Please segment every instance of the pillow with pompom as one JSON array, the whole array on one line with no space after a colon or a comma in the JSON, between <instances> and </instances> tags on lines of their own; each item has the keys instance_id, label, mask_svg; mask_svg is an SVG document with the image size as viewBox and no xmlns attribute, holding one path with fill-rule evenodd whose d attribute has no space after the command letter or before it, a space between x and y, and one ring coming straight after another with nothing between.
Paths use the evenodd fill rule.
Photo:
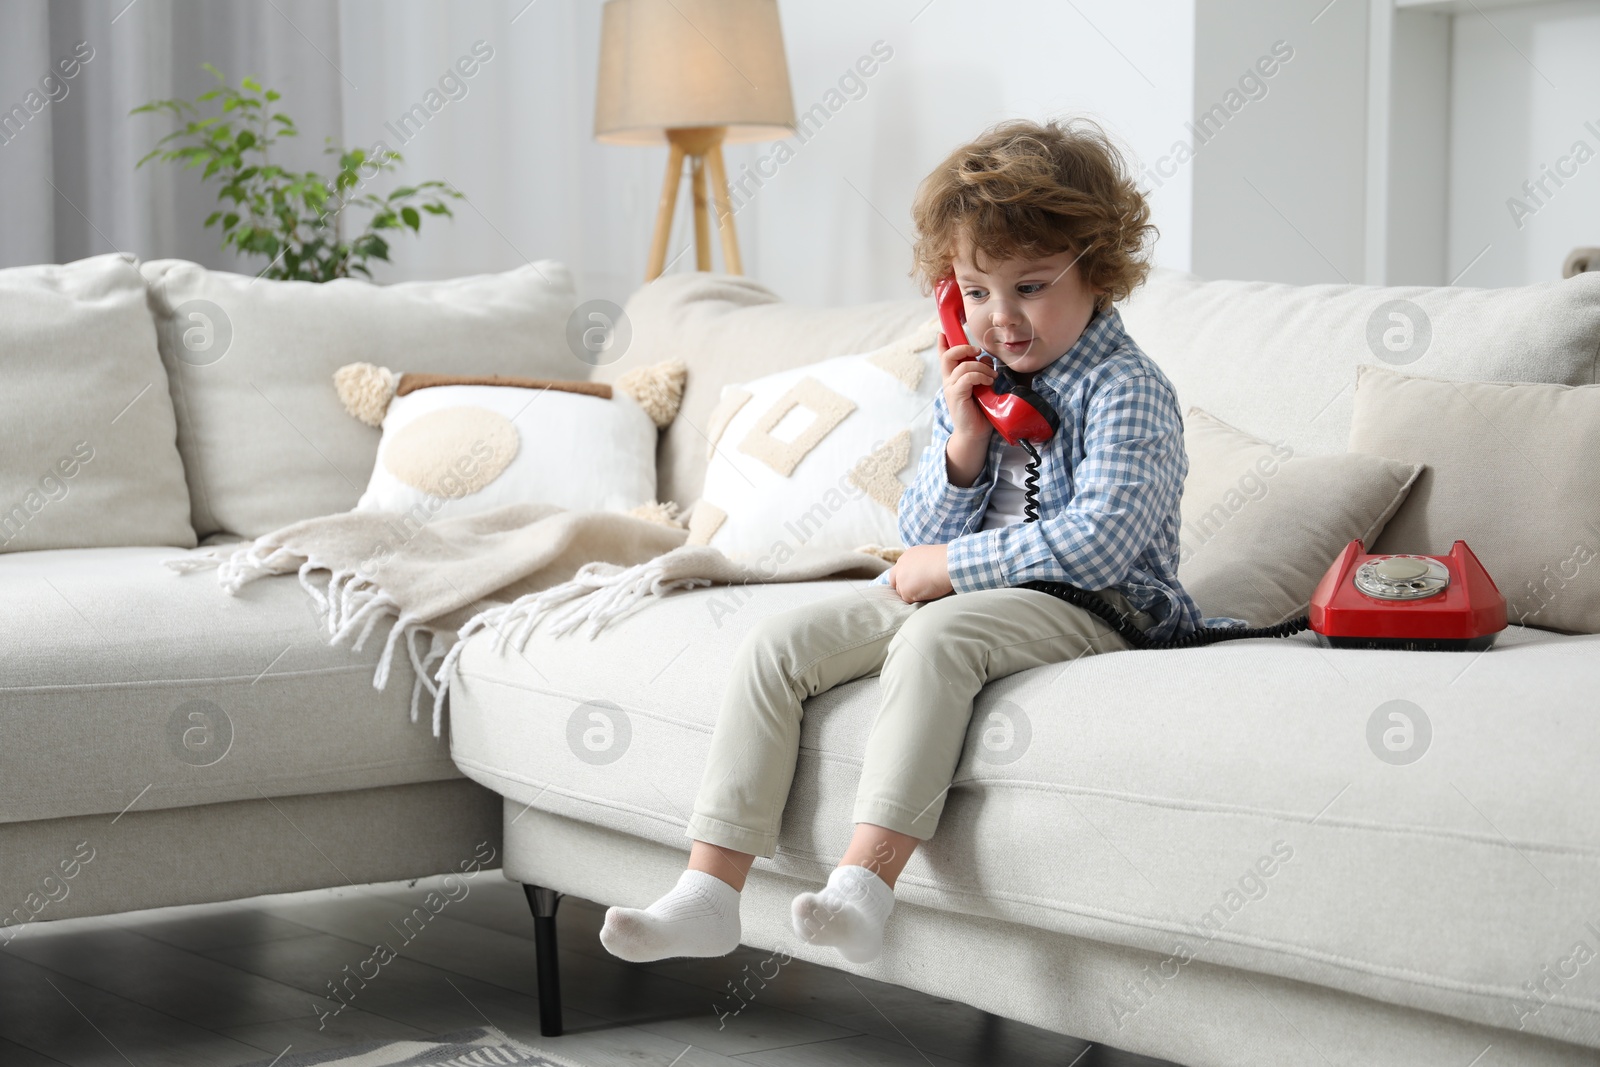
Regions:
<instances>
[{"instance_id":1,"label":"pillow with pompom","mask_svg":"<svg viewBox=\"0 0 1600 1067\"><path fill-rule=\"evenodd\" d=\"M339 368L334 377L339 395L350 415L383 430L371 479L355 509L405 513L419 522L475 514L508 504L541 501L574 511L621 511L661 520L661 508L655 504L655 458L658 430L673 421L686 375L685 365L676 361L635 370L612 386L593 382L399 373L364 362Z\"/></svg>"}]
</instances>

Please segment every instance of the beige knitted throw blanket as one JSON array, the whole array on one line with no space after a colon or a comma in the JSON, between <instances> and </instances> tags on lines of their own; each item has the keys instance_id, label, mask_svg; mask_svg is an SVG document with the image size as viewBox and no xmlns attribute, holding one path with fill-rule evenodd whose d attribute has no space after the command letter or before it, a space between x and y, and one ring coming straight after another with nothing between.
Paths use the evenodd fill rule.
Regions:
<instances>
[{"instance_id":1,"label":"beige knitted throw blanket","mask_svg":"<svg viewBox=\"0 0 1600 1067\"><path fill-rule=\"evenodd\" d=\"M222 589L232 596L257 579L294 573L316 605L330 644L360 650L382 620L394 619L374 673L374 688L385 690L393 656L402 641L415 673L410 712L415 722L423 689L433 695L433 735L439 736L449 680L463 642L482 629L494 631L497 649L522 648L541 621L556 636L580 632L590 639L613 620L671 592L707 585L874 577L889 567L895 552L870 545L848 552L782 545L762 559L733 559L712 547L686 544L687 531L676 525L620 513L567 511L549 504L507 505L475 515L416 524L399 513L355 510L304 520L249 541L197 549L165 563L179 573L214 569Z\"/></svg>"}]
</instances>

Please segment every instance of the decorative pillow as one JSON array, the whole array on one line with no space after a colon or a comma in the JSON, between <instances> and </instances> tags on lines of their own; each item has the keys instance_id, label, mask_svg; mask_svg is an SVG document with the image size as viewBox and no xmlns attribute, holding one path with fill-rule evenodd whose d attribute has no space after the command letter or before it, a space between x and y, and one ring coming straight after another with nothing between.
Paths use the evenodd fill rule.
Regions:
<instances>
[{"instance_id":1,"label":"decorative pillow","mask_svg":"<svg viewBox=\"0 0 1600 1067\"><path fill-rule=\"evenodd\" d=\"M1230 426L1193 406L1186 412L1185 445L1190 464L1181 505L1179 579L1205 615L1241 618L1259 626L1272 625L1306 613L1311 593L1339 552L1353 539L1361 539L1369 548L1404 501L1422 469L1421 464L1358 454L1297 457L1286 443L1272 444Z\"/></svg>"},{"instance_id":2,"label":"decorative pillow","mask_svg":"<svg viewBox=\"0 0 1600 1067\"><path fill-rule=\"evenodd\" d=\"M598 365L590 376L594 381L615 382L620 374L670 358L685 358L691 368L679 419L663 433L657 460L660 498L688 504L702 495L707 466L705 441L707 421L725 386L795 369L843 353L869 352L903 337L934 316L930 299L912 299L822 308L787 303L769 289L747 277L700 271L668 273L637 289L627 300L624 314L631 330L631 341L615 362Z\"/></svg>"},{"instance_id":3,"label":"decorative pillow","mask_svg":"<svg viewBox=\"0 0 1600 1067\"><path fill-rule=\"evenodd\" d=\"M407 513L423 521L473 514L507 504L538 500L573 510L631 511L654 505L657 429L672 422L686 370L681 362L640 369L622 379L616 389L601 383L401 373L362 362L341 368L334 376L338 394L352 416L384 430L371 480L356 509Z\"/></svg>"},{"instance_id":4,"label":"decorative pillow","mask_svg":"<svg viewBox=\"0 0 1600 1067\"><path fill-rule=\"evenodd\" d=\"M1510 622L1565 632L1600 633L1600 477L1594 464L1600 455L1600 385L1569 386L1502 382L1458 382L1403 375L1368 365L1358 372L1350 450L1427 464L1428 469L1379 540L1376 551L1443 554L1456 539L1467 541L1506 598Z\"/></svg>"},{"instance_id":5,"label":"decorative pillow","mask_svg":"<svg viewBox=\"0 0 1600 1067\"><path fill-rule=\"evenodd\" d=\"M941 386L935 343L936 327L929 321L911 335L867 354L837 357L722 389L722 399L710 415L701 448L708 459L704 493L691 514L689 543L708 544L732 556L759 556L800 546L852 550L866 544L898 546L897 512L900 496L914 474L918 458L931 439L934 402Z\"/></svg>"},{"instance_id":6,"label":"decorative pillow","mask_svg":"<svg viewBox=\"0 0 1600 1067\"><path fill-rule=\"evenodd\" d=\"M177 446L175 417L139 270L133 258L109 253L73 263L0 269L0 490L0 551L111 546L195 546L188 491Z\"/></svg>"},{"instance_id":7,"label":"decorative pillow","mask_svg":"<svg viewBox=\"0 0 1600 1067\"><path fill-rule=\"evenodd\" d=\"M188 477L195 529L202 538L220 530L251 538L305 518L353 509L372 475L380 435L347 417L326 383L337 368L352 361L393 362L423 372L502 374L561 379L587 378L590 367L568 347L566 326L577 301L567 268L545 259L501 274L380 286L349 278L324 284L256 279L172 259L142 265L178 420L178 445Z\"/></svg>"}]
</instances>

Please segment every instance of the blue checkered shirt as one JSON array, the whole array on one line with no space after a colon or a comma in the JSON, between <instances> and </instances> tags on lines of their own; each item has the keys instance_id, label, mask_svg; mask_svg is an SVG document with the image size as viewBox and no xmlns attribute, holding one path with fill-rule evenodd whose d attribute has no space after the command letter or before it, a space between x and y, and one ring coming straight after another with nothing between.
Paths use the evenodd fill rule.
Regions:
<instances>
[{"instance_id":1,"label":"blue checkered shirt","mask_svg":"<svg viewBox=\"0 0 1600 1067\"><path fill-rule=\"evenodd\" d=\"M986 530L981 528L991 492L995 488L1004 439L992 433L984 471L970 488L949 483L944 449L953 427L942 390L936 401L934 433L913 482L900 499L897 528L904 545L948 544L948 571L955 593L1014 586L1035 579L1059 581L1090 590L1114 588L1155 621L1145 632L1156 640L1180 636L1200 625L1244 625L1240 619L1202 619L1198 607L1177 580L1181 496L1188 467L1181 414L1174 387L1124 330L1120 314L1113 308L1098 312L1069 351L1034 375L1032 385L1060 414L1061 429L1040 448L1039 520Z\"/></svg>"}]
</instances>

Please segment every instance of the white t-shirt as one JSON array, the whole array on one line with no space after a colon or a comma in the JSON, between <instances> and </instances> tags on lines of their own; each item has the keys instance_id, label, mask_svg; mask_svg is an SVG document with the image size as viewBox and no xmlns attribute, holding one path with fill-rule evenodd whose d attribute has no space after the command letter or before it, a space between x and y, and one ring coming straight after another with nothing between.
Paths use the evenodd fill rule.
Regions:
<instances>
[{"instance_id":1,"label":"white t-shirt","mask_svg":"<svg viewBox=\"0 0 1600 1067\"><path fill-rule=\"evenodd\" d=\"M1021 446L1002 444L996 484L990 495L981 529L986 530L1024 523L1026 468L1031 458Z\"/></svg>"}]
</instances>

